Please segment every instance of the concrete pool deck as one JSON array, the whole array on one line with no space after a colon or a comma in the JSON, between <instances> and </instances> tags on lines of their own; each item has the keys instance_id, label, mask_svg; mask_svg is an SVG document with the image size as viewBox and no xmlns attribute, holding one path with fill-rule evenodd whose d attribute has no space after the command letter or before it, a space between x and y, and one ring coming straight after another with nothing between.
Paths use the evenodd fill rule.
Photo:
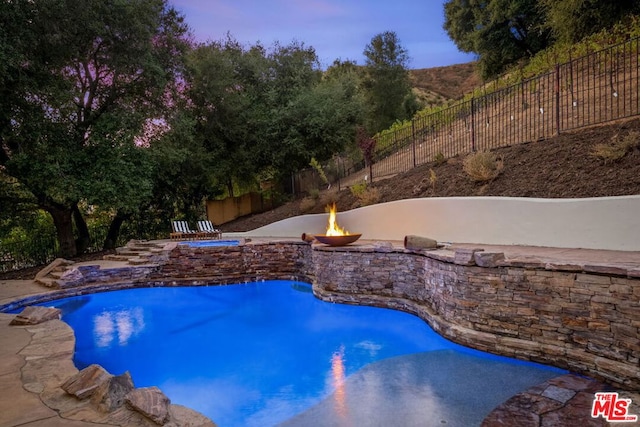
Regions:
<instances>
[{"instance_id":1,"label":"concrete pool deck","mask_svg":"<svg viewBox=\"0 0 640 427\"><path fill-rule=\"evenodd\" d=\"M54 409L46 401L52 396L43 396L44 382L64 381L57 362L62 361L69 371L73 369L69 344L70 335L64 332L57 334L51 332L59 331L61 322L52 321L36 326L8 326L14 315L0 314L0 426L85 426L108 425L103 414L92 414L84 408L80 411L62 411ZM601 390L613 391L604 384L574 375L564 375L514 396L489 415L482 426L561 426L580 425L589 426L612 425L640 425L640 423L607 423L601 418L594 419L590 417L591 406L595 392ZM585 265L594 264L636 271L640 272L640 252L630 252L553 248L477 245L473 248L480 246L492 251L503 251L508 258L532 259L566 265L571 264ZM28 296L46 293L52 291L30 280L0 280L0 305ZM628 413L640 415L640 392L619 391L620 395L633 401ZM105 260L89 262L102 268L115 268L128 266L126 262ZM57 363L36 364L38 369L30 362L37 358L48 362L49 358ZM40 351L40 356L31 352L34 348ZM439 420L434 420L434 425L441 425ZM120 424L125 425L146 425L142 424ZM76 414L70 419L69 414Z\"/></svg>"}]
</instances>

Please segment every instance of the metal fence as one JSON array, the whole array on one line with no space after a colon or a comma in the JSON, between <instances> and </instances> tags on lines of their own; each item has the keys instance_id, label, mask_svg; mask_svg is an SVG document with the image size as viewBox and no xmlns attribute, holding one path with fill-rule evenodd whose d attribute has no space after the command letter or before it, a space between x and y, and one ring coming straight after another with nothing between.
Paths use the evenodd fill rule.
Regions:
<instances>
[{"instance_id":1,"label":"metal fence","mask_svg":"<svg viewBox=\"0 0 640 427\"><path fill-rule=\"evenodd\" d=\"M8 243L4 242L0 242L0 272L6 272L45 264L54 259L58 249L58 245L54 236L40 236L34 239Z\"/></svg>"},{"instance_id":2,"label":"metal fence","mask_svg":"<svg viewBox=\"0 0 640 427\"><path fill-rule=\"evenodd\" d=\"M634 116L640 114L640 94L638 83L640 72L640 62L639 37L555 66L553 71L455 104L438 112L416 117L411 121L410 125L376 138L376 149L372 165L358 175L373 180L404 172L440 157L448 158L476 151L487 150L528 142L544 140L562 132Z\"/></svg>"}]
</instances>

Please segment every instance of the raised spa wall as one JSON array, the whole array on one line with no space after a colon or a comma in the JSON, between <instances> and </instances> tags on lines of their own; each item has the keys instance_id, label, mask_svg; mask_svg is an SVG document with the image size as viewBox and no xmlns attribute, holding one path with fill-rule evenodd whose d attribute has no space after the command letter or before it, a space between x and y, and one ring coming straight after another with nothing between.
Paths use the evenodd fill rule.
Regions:
<instances>
[{"instance_id":1,"label":"raised spa wall","mask_svg":"<svg viewBox=\"0 0 640 427\"><path fill-rule=\"evenodd\" d=\"M254 280L291 279L311 281L316 296L327 301L388 307L417 314L442 335L460 344L498 354L549 364L594 377L627 389L640 390L640 278L625 271L584 272L576 267L506 260L501 255L470 249L456 250L410 251L400 247L378 243L335 247L292 241L254 243L234 247L191 248L180 244L170 251L167 260L148 277L153 281L181 284L235 283Z\"/></svg>"}]
</instances>

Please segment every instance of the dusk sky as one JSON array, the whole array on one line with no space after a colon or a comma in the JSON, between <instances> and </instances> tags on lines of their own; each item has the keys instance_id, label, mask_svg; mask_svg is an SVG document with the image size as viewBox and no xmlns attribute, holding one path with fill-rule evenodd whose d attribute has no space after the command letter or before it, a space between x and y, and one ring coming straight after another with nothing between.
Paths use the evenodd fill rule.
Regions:
<instances>
[{"instance_id":1,"label":"dusk sky","mask_svg":"<svg viewBox=\"0 0 640 427\"><path fill-rule=\"evenodd\" d=\"M248 46L259 42L268 47L277 41L285 45L293 41L303 42L307 46L314 47L324 69L336 59L356 61L360 65L364 64L363 50L375 35L387 31L394 31L411 58L409 68L414 69L434 67L472 61L475 56L459 52L442 27L444 20L443 0L397 0L391 1L371 0L168 0L184 15L197 41L223 40L229 32L236 40Z\"/></svg>"}]
</instances>

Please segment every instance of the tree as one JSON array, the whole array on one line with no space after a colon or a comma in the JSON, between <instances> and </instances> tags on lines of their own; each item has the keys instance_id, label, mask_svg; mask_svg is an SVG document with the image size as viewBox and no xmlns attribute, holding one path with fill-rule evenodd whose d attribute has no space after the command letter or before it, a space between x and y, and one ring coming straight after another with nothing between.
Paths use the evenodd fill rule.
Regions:
<instances>
[{"instance_id":1,"label":"tree","mask_svg":"<svg viewBox=\"0 0 640 427\"><path fill-rule=\"evenodd\" d=\"M409 60L408 52L401 44L395 32L387 31L373 37L364 50L366 75L364 86L368 104L370 109L367 126L373 133L387 128L397 120L401 120L410 117L414 111L407 109L407 105L414 105L411 101L412 93L407 67Z\"/></svg>"},{"instance_id":2,"label":"tree","mask_svg":"<svg viewBox=\"0 0 640 427\"><path fill-rule=\"evenodd\" d=\"M88 242L88 230L78 204L81 200L124 211L134 211L151 193L150 169L144 148L136 143L148 119L160 114L166 107L165 102L179 71L181 53L187 46L183 38L187 29L181 16L163 0L135 0L124 2L113 0L41 0L37 2L20 0L1 3L2 28L6 24L11 31L0 38L0 51L10 59L1 72L3 103L0 120L0 166L33 195L38 206L50 214L55 225L62 256L72 256L83 251ZM74 242L74 225L79 238ZM20 16L19 26L12 21Z\"/></svg>"},{"instance_id":3,"label":"tree","mask_svg":"<svg viewBox=\"0 0 640 427\"><path fill-rule=\"evenodd\" d=\"M283 45L277 43L269 49L259 45L244 47L230 37L223 41L214 42L199 46L189 55L188 66L189 95L193 106L190 113L194 119L194 140L199 141L214 166L213 185L225 185L231 195L236 182L249 186L264 170L277 171L281 178L307 165L312 157L322 161L343 148L345 143L352 138L355 123L361 120L362 103L355 88L358 82L348 77L323 80L315 50L298 43Z\"/></svg>"},{"instance_id":4,"label":"tree","mask_svg":"<svg viewBox=\"0 0 640 427\"><path fill-rule=\"evenodd\" d=\"M616 1L602 0L566 0L562 1L548 0L540 0L541 6L545 13L546 18L544 27L550 30L552 34L558 42L574 43L602 29L611 27L629 13L640 13L640 4L635 0L620 0Z\"/></svg>"},{"instance_id":5,"label":"tree","mask_svg":"<svg viewBox=\"0 0 640 427\"><path fill-rule=\"evenodd\" d=\"M505 70L507 66L521 59L530 57L548 46L551 40L549 31L543 28L544 15L538 4L538 0L449 0L444 4L445 18L444 28L461 51L476 53L479 58L479 65L482 76L486 78L494 76Z\"/></svg>"}]
</instances>

